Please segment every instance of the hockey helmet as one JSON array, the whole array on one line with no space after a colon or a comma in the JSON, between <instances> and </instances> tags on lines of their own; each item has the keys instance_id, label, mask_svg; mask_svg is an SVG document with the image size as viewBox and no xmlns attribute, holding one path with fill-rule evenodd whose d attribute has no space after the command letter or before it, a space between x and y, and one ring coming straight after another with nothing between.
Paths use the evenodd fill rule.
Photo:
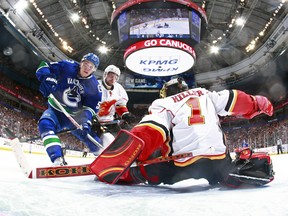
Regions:
<instances>
[{"instance_id":1,"label":"hockey helmet","mask_svg":"<svg viewBox=\"0 0 288 216\"><path fill-rule=\"evenodd\" d=\"M104 71L103 77L104 81L106 77L109 72L111 72L117 75L118 79L117 77L117 81L118 81L121 74L120 69L114 65L109 65L109 67L108 65Z\"/></svg>"},{"instance_id":2,"label":"hockey helmet","mask_svg":"<svg viewBox=\"0 0 288 216\"><path fill-rule=\"evenodd\" d=\"M184 81L182 77L178 77L178 78L171 79L171 80L164 84L161 90L160 91L160 98L164 98L181 92L188 90L188 86L186 82Z\"/></svg>"},{"instance_id":3,"label":"hockey helmet","mask_svg":"<svg viewBox=\"0 0 288 216\"><path fill-rule=\"evenodd\" d=\"M81 61L81 62L85 60L92 62L95 66L96 68L97 69L99 65L99 60L98 56L93 53L87 53L89 54L84 55Z\"/></svg>"}]
</instances>

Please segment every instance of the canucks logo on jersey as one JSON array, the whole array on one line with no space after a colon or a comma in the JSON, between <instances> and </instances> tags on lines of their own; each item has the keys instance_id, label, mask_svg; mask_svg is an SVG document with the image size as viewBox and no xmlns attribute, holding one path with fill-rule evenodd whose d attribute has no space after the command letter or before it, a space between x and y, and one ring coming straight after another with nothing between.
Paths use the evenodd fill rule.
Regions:
<instances>
[{"instance_id":1,"label":"canucks logo on jersey","mask_svg":"<svg viewBox=\"0 0 288 216\"><path fill-rule=\"evenodd\" d=\"M63 97L63 102L69 106L72 107L78 107L78 104L81 100L81 95L80 95L78 86L74 86L71 90L70 87L68 89L64 90Z\"/></svg>"}]
</instances>

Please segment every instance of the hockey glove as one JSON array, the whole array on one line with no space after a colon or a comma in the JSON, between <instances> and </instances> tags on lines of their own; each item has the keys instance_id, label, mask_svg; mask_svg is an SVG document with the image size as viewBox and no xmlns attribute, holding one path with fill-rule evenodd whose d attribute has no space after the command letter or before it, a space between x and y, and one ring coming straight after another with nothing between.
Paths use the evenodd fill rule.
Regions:
<instances>
[{"instance_id":1,"label":"hockey glove","mask_svg":"<svg viewBox=\"0 0 288 216\"><path fill-rule=\"evenodd\" d=\"M82 129L80 134L83 139L85 139L87 136L91 131L91 123L90 122L86 122L82 124Z\"/></svg>"},{"instance_id":2,"label":"hockey glove","mask_svg":"<svg viewBox=\"0 0 288 216\"><path fill-rule=\"evenodd\" d=\"M265 97L264 96L260 96L256 95L254 99L255 100L254 102L258 110L255 112L251 114L245 115L244 117L251 119L256 116L263 113L268 115L271 116L273 115L273 106L269 100Z\"/></svg>"},{"instance_id":3,"label":"hockey glove","mask_svg":"<svg viewBox=\"0 0 288 216\"><path fill-rule=\"evenodd\" d=\"M43 95L45 97L47 97L56 90L57 84L58 83L56 79L56 76L54 74L50 74L45 76L42 78L42 81L40 85L39 90Z\"/></svg>"},{"instance_id":4,"label":"hockey glove","mask_svg":"<svg viewBox=\"0 0 288 216\"><path fill-rule=\"evenodd\" d=\"M262 96L255 96L258 106L258 107L260 111L260 113L264 113L270 116L274 115L273 114L273 105L271 103L266 97Z\"/></svg>"},{"instance_id":5,"label":"hockey glove","mask_svg":"<svg viewBox=\"0 0 288 216\"><path fill-rule=\"evenodd\" d=\"M134 123L136 120L136 118L132 113L128 112L126 113L124 113L121 118L123 118L121 119L125 121L129 124Z\"/></svg>"}]
</instances>

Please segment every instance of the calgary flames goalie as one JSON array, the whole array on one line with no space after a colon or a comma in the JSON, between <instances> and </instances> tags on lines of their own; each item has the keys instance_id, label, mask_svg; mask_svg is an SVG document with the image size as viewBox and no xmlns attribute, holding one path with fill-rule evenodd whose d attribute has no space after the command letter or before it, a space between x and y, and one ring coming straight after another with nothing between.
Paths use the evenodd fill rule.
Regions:
<instances>
[{"instance_id":1,"label":"calgary flames goalie","mask_svg":"<svg viewBox=\"0 0 288 216\"><path fill-rule=\"evenodd\" d=\"M111 144L91 165L91 171L97 175L100 181L112 184L135 184L144 183L153 185L164 184L173 184L180 181L192 178L196 179L205 178L211 186L220 183L232 187L238 187L243 184L264 185L272 181L274 177L272 162L269 154L253 152L250 148L236 149L236 159L232 160L224 139L224 135L220 126L219 116L233 115L242 118L250 119L260 114L273 115L273 106L265 96L254 96L238 90L225 90L218 92L212 92L202 88L188 89L184 79L179 78L171 80L163 86L160 96L164 98L155 100L149 108L149 112L130 132L122 130ZM147 163L152 159L158 159L158 163Z\"/></svg>"}]
</instances>

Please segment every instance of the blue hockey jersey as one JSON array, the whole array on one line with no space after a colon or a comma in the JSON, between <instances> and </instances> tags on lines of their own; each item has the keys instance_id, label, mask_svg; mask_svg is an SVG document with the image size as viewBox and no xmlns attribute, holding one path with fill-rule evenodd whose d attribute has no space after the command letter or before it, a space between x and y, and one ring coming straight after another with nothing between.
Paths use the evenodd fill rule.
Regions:
<instances>
[{"instance_id":1,"label":"blue hockey jersey","mask_svg":"<svg viewBox=\"0 0 288 216\"><path fill-rule=\"evenodd\" d=\"M88 112L84 112L89 115L88 120L95 116L98 111L101 100L102 94L101 87L98 82L96 78L93 74L85 78L80 77L78 74L80 70L80 64L74 61L68 60L62 60L64 61L45 63L47 62L42 62L36 72L36 76L39 81L43 80L45 76L49 75L50 73L55 74L58 82L56 90L53 94L56 98L71 115L76 115L80 111L87 110ZM52 100L48 99L49 106L61 112L61 110L57 106Z\"/></svg>"}]
</instances>

